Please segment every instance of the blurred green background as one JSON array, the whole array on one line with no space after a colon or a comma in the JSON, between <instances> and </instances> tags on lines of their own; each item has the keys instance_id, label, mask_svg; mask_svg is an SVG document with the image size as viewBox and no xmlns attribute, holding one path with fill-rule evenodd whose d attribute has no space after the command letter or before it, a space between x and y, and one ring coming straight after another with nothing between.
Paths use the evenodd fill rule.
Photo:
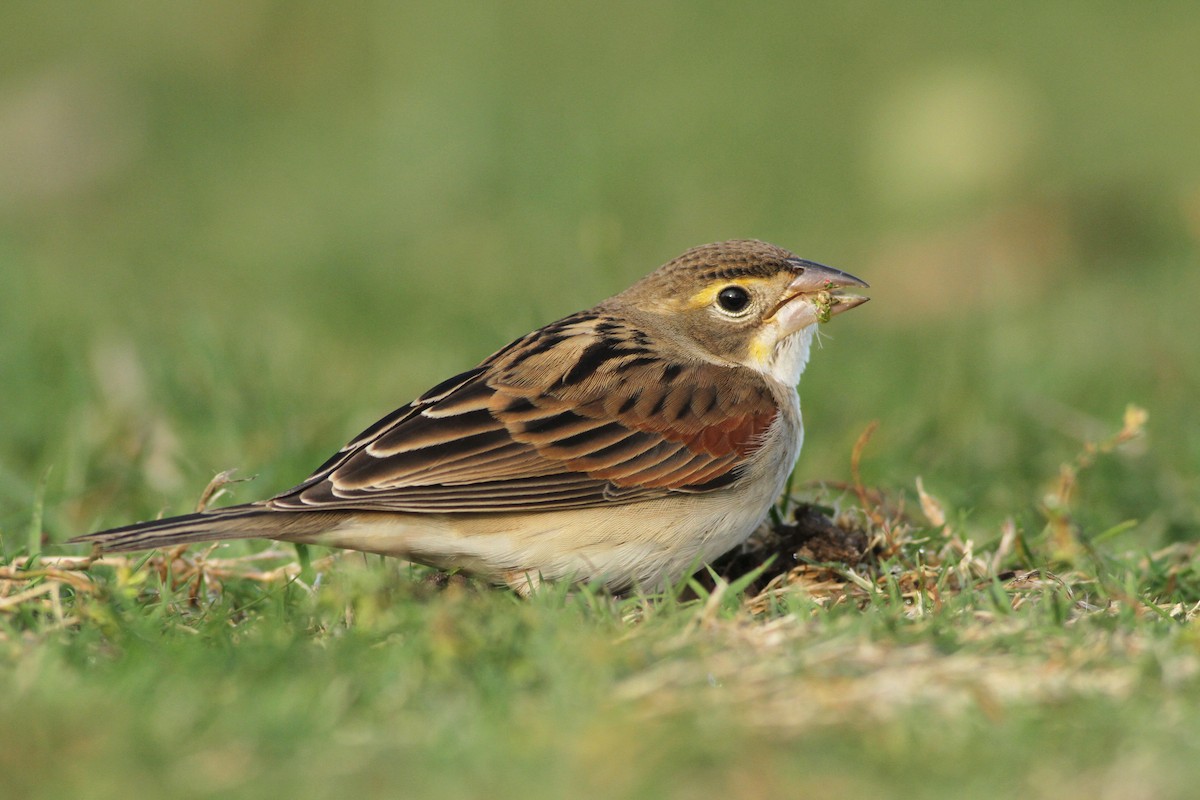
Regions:
<instances>
[{"instance_id":1,"label":"blurred green background","mask_svg":"<svg viewBox=\"0 0 1200 800\"><path fill-rule=\"evenodd\" d=\"M872 418L882 422L863 466L869 483L909 489L918 474L939 497L988 524L1011 515L1035 527L1037 499L1062 462L1117 425L1128 401L1150 409L1150 436L1138 452L1104 462L1086 477L1079 514L1086 533L1137 518L1139 543L1196 536L1200 442L1191 410L1200 385L1197 254L1200 224L1200 6L1190 2L838 3L237 3L5 4L0 18L0 531L10 552L40 508L51 540L190 506L213 472L235 466L260 477L236 496L245 501L289 486L374 418L529 329L609 295L689 246L730 237L761 237L870 280L873 302L830 325L801 388L809 429L801 480L846 480L851 445Z\"/></svg>"},{"instance_id":2,"label":"blurred green background","mask_svg":"<svg viewBox=\"0 0 1200 800\"><path fill-rule=\"evenodd\" d=\"M787 796L802 785L812 796L1191 797L1196 785L1196 625L1162 619L1157 592L1195 603L1194 550L1141 559L1141 549L1200 537L1200 314L1200 5L1190 2L631 3L99 2L0 4L0 563L90 530L190 509L213 473L234 467L258 480L232 487L233 500L251 500L288 487L377 417L530 329L610 295L688 247L728 237L760 237L870 280L872 302L828 325L800 388L809 432L796 475L801 484L849 480L851 446L873 419L880 424L864 455L863 480L915 505L915 478L948 506L952 526L986 553L1007 517L1040 546L1040 503L1063 463L1116 429L1129 402L1149 410L1148 436L1083 472L1072 513L1085 540L1135 519L1088 567L1053 561L1045 545L1011 561L1068 575L1078 606L1047 590L1019 612L966 595L917 613L902 600L819 610L799 591L764 619L675 602L586 606L586 596L431 590L395 564L344 559L311 597L302 585L219 588L186 604L153 569L97 568L80 596L38 581L3 581L0 609L0 796L126 796L142 787L175 796L368 795L397 789L457 796L517 786L528 796ZM621 692L665 676L662 695Z\"/></svg>"}]
</instances>

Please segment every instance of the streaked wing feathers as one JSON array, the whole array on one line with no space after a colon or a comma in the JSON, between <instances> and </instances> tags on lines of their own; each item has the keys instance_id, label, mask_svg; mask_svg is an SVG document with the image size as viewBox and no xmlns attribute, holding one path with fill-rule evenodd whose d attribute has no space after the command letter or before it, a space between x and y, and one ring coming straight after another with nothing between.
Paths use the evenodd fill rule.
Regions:
<instances>
[{"instance_id":1,"label":"streaked wing feathers","mask_svg":"<svg viewBox=\"0 0 1200 800\"><path fill-rule=\"evenodd\" d=\"M730 484L777 414L777 402L765 380L747 370L702 362L674 363L657 356L649 337L625 323L595 312L573 315L514 342L475 368L444 382L369 428L303 483L269 501L275 508L348 508L435 513L577 508L644 499L675 491L704 492Z\"/></svg>"}]
</instances>

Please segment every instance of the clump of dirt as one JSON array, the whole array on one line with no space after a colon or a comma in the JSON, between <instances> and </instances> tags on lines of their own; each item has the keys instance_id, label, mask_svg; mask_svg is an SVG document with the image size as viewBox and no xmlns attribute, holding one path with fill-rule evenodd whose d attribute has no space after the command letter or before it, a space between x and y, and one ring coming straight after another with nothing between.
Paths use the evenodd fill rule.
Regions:
<instances>
[{"instance_id":1,"label":"clump of dirt","mask_svg":"<svg viewBox=\"0 0 1200 800\"><path fill-rule=\"evenodd\" d=\"M747 594L752 595L760 591L774 579L803 565L836 562L853 567L871 556L871 536L849 515L834 516L833 510L807 502L794 507L790 519L782 524L763 526L746 543L713 562L711 566L714 572L726 581L734 581L762 565L774 556L771 562L747 589ZM706 570L697 576L705 586L712 582Z\"/></svg>"}]
</instances>

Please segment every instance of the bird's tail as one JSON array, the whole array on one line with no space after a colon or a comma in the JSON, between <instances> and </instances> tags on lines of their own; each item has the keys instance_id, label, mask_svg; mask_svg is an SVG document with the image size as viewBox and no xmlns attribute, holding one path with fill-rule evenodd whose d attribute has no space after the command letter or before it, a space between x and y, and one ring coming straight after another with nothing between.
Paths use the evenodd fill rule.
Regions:
<instances>
[{"instance_id":1,"label":"bird's tail","mask_svg":"<svg viewBox=\"0 0 1200 800\"><path fill-rule=\"evenodd\" d=\"M246 504L129 525L75 537L69 543L97 544L105 552L134 551L194 543L253 538L300 540L329 529L330 521L325 513L301 511L297 512L277 511L258 504Z\"/></svg>"}]
</instances>

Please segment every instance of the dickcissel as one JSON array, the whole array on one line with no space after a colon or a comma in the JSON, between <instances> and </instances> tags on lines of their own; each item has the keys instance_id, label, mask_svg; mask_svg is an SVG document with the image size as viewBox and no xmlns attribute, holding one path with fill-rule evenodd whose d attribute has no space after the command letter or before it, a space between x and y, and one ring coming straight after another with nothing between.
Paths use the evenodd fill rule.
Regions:
<instances>
[{"instance_id":1,"label":"dickcissel","mask_svg":"<svg viewBox=\"0 0 1200 800\"><path fill-rule=\"evenodd\" d=\"M780 493L801 449L803 433L797 388L818 323L868 300L840 290L866 282L758 240L734 240L692 248L614 297L527 334L368 427L300 484L267 500L115 528L71 540L98 544L105 551L126 551L218 540L257 538L331 546L399 557L443 569L462 570L525 593L544 580L594 581L612 589L658 590L741 543L762 523Z\"/></svg>"}]
</instances>

